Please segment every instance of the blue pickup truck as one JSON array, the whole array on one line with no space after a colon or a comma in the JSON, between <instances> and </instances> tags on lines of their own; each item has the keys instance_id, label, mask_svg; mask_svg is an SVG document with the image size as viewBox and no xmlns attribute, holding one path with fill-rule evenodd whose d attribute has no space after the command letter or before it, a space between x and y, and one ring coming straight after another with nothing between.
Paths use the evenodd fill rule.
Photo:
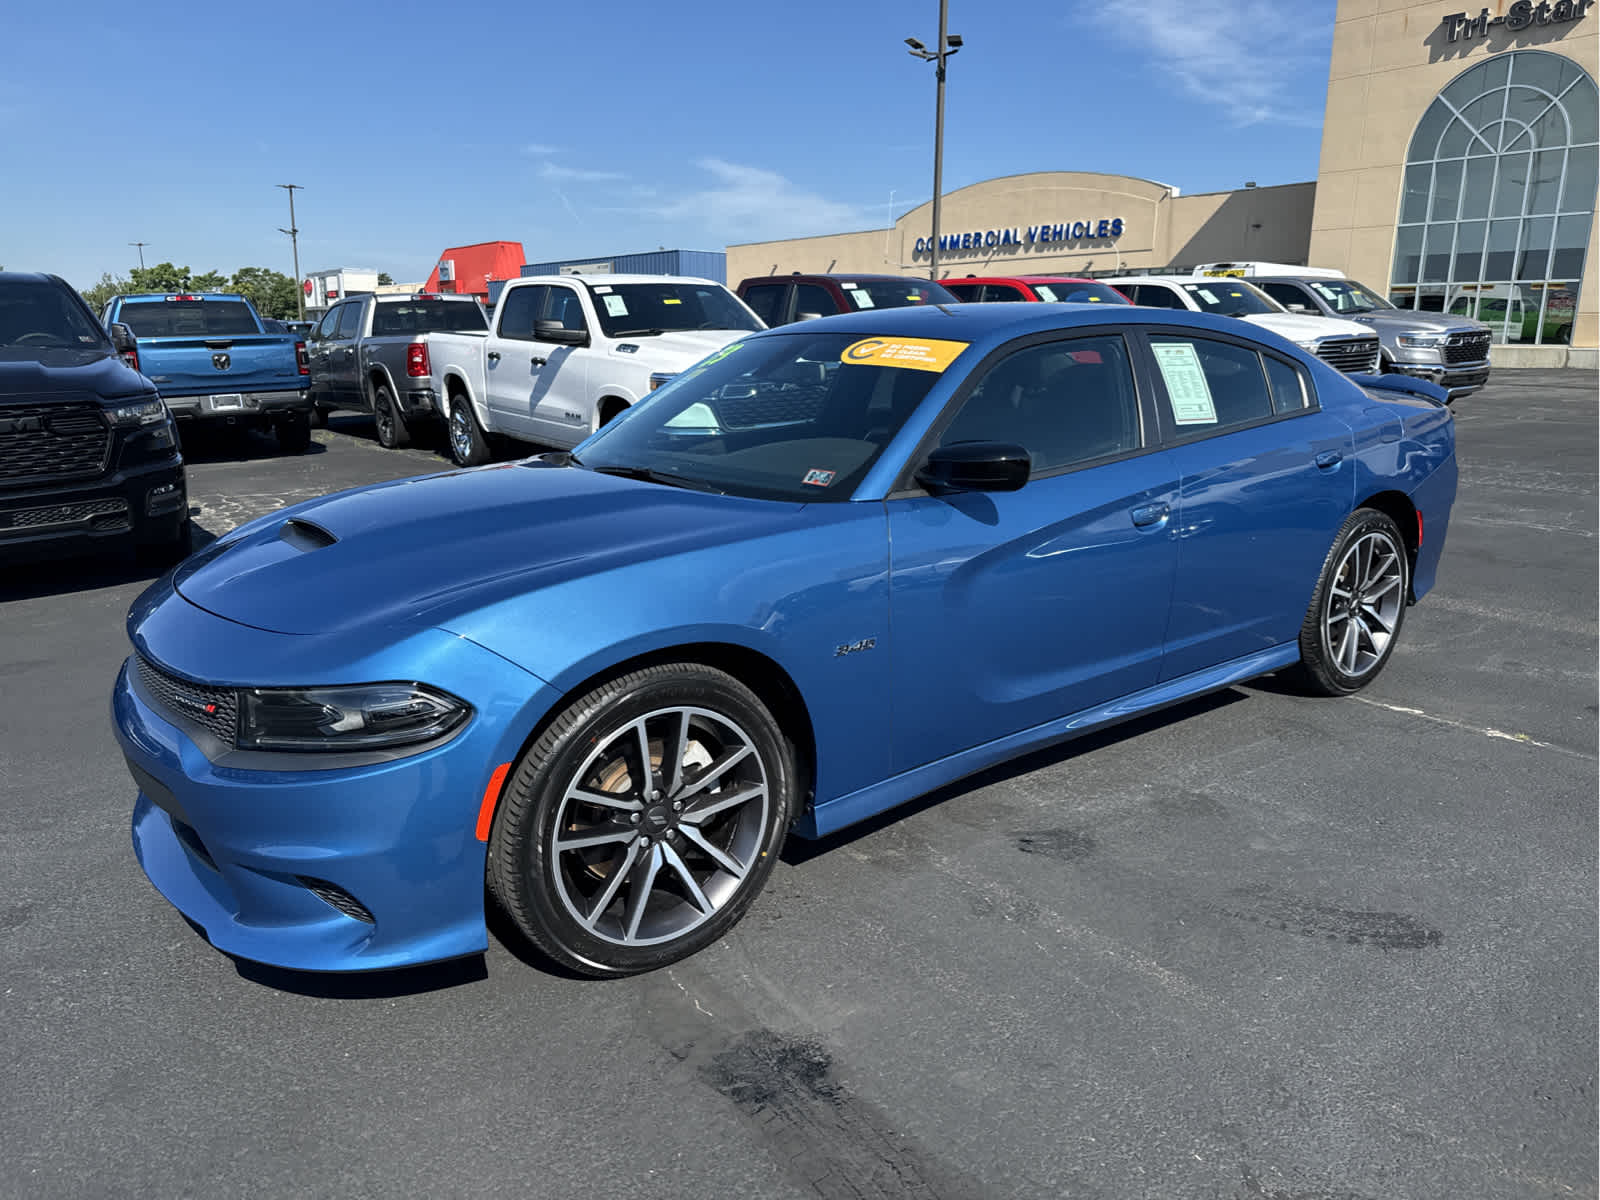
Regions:
<instances>
[{"instance_id":1,"label":"blue pickup truck","mask_svg":"<svg viewBox=\"0 0 1600 1200\"><path fill-rule=\"evenodd\" d=\"M297 334L269 332L246 296L222 293L125 295L112 298L101 315L107 328L120 323L131 330L136 341L131 363L155 384L173 415L180 420L272 428L284 452L302 453L311 442L311 407L308 363L304 340Z\"/></svg>"}]
</instances>

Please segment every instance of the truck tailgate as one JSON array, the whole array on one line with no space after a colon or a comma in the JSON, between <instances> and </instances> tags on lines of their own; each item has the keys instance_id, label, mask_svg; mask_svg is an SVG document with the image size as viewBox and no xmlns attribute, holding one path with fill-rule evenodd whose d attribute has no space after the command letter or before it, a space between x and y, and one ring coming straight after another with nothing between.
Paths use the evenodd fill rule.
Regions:
<instances>
[{"instance_id":1,"label":"truck tailgate","mask_svg":"<svg viewBox=\"0 0 1600 1200\"><path fill-rule=\"evenodd\" d=\"M297 338L292 335L265 334L210 338L138 338L139 367L165 395L174 396L215 393L297 390L305 386L305 378L300 374L296 350Z\"/></svg>"}]
</instances>

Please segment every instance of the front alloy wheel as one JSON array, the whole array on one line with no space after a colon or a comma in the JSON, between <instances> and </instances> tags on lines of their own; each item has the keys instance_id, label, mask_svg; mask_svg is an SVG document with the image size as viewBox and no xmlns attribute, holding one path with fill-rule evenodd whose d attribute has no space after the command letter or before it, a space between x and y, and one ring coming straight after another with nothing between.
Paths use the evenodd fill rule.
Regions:
<instances>
[{"instance_id":1,"label":"front alloy wheel","mask_svg":"<svg viewBox=\"0 0 1600 1200\"><path fill-rule=\"evenodd\" d=\"M735 678L696 663L648 668L603 685L568 708L525 755L504 796L491 839L489 873L491 888L531 941L560 962L590 974L616 974L652 969L683 958L720 937L739 919L769 875L788 823L794 769L787 743L761 702Z\"/></svg>"}]
</instances>

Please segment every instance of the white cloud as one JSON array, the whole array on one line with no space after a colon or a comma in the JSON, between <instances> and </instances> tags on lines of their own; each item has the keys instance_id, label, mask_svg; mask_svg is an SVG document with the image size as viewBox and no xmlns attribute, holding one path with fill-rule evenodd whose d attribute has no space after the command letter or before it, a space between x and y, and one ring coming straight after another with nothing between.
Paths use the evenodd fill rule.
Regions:
<instances>
[{"instance_id":1,"label":"white cloud","mask_svg":"<svg viewBox=\"0 0 1600 1200\"><path fill-rule=\"evenodd\" d=\"M1327 78L1327 31L1333 22L1332 0L1282 2L1278 0L1144 0L1138 19L1118 25L1118 36L1150 56L1149 67L1129 74L1129 86L1144 86L1166 71L1194 98L1221 109L1236 126L1264 123L1317 127L1322 123L1321 103L1306 104L1300 81L1310 72L1319 82Z\"/></svg>"},{"instance_id":2,"label":"white cloud","mask_svg":"<svg viewBox=\"0 0 1600 1200\"><path fill-rule=\"evenodd\" d=\"M715 158L699 159L695 165L713 177L710 186L679 194L668 202L648 207L649 214L669 220L692 222L730 240L761 240L771 237L795 237L870 226L875 218L855 206L836 202L801 187L779 173L757 167L726 162Z\"/></svg>"},{"instance_id":3,"label":"white cloud","mask_svg":"<svg viewBox=\"0 0 1600 1200\"><path fill-rule=\"evenodd\" d=\"M558 147L537 143L530 143L523 146L522 151L525 155L537 157L550 155L559 152Z\"/></svg>"},{"instance_id":4,"label":"white cloud","mask_svg":"<svg viewBox=\"0 0 1600 1200\"><path fill-rule=\"evenodd\" d=\"M554 181L590 182L618 181L627 177L622 174L608 171L564 166L546 161L538 168L538 175L544 179Z\"/></svg>"}]
</instances>

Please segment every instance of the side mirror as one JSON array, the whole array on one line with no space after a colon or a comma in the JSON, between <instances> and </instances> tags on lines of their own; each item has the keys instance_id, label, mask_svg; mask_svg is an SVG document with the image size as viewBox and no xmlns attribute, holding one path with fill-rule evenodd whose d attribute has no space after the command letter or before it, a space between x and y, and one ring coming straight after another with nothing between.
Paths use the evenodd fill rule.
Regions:
<instances>
[{"instance_id":1,"label":"side mirror","mask_svg":"<svg viewBox=\"0 0 1600 1200\"><path fill-rule=\"evenodd\" d=\"M137 348L136 340L129 326L123 323L115 323L110 326L110 334L114 349L119 354L135 352Z\"/></svg>"},{"instance_id":2,"label":"side mirror","mask_svg":"<svg viewBox=\"0 0 1600 1200\"><path fill-rule=\"evenodd\" d=\"M564 328L559 321L547 320L535 320L534 325L534 336L536 340L552 342L560 345L579 346L586 346L591 342L587 330L575 330Z\"/></svg>"},{"instance_id":3,"label":"side mirror","mask_svg":"<svg viewBox=\"0 0 1600 1200\"><path fill-rule=\"evenodd\" d=\"M1031 471L1031 457L1021 445L997 442L976 441L957 443L935 449L916 475L917 480L932 491L1016 491L1027 482Z\"/></svg>"}]
</instances>

